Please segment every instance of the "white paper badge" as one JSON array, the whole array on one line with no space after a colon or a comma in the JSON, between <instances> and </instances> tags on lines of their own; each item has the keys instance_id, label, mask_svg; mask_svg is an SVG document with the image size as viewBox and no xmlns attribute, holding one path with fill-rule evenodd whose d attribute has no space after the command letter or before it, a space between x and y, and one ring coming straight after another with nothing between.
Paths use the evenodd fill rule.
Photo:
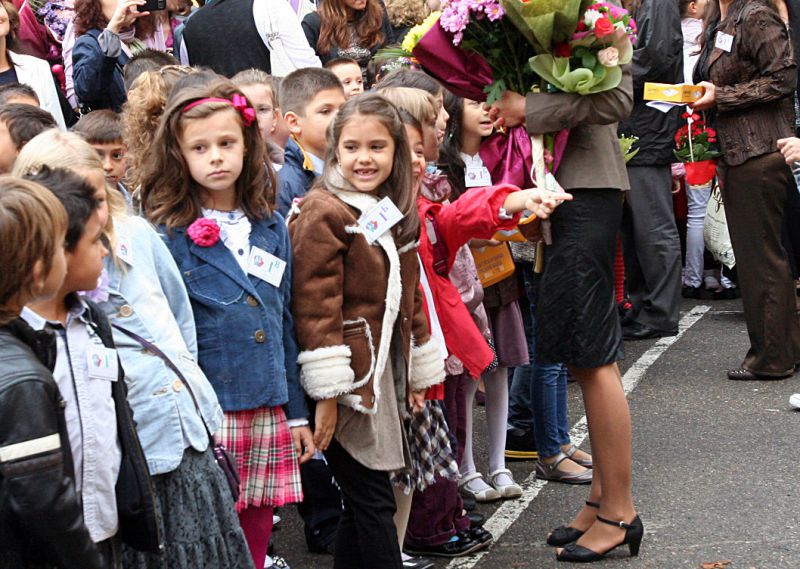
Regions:
<instances>
[{"instance_id":1,"label":"white paper badge","mask_svg":"<svg viewBox=\"0 0 800 569\"><path fill-rule=\"evenodd\" d=\"M357 223L362 229L367 240L370 244L374 243L378 238L403 219L403 213L395 206L389 197L385 197L367 212L360 217Z\"/></svg>"},{"instance_id":2,"label":"white paper badge","mask_svg":"<svg viewBox=\"0 0 800 569\"><path fill-rule=\"evenodd\" d=\"M88 374L90 378L112 381L117 381L118 377L118 362L116 350L99 345L90 345L87 350L87 356Z\"/></svg>"},{"instance_id":3,"label":"white paper badge","mask_svg":"<svg viewBox=\"0 0 800 569\"><path fill-rule=\"evenodd\" d=\"M279 258L257 247L251 247L248 263L248 273L276 287L280 286L286 266L286 262Z\"/></svg>"},{"instance_id":4,"label":"white paper badge","mask_svg":"<svg viewBox=\"0 0 800 569\"><path fill-rule=\"evenodd\" d=\"M729 53L731 52L734 38L734 36L727 34L723 32L717 32L715 42L715 47Z\"/></svg>"},{"instance_id":5,"label":"white paper badge","mask_svg":"<svg viewBox=\"0 0 800 569\"><path fill-rule=\"evenodd\" d=\"M489 170L484 166L477 167L475 166L468 166L465 171L465 185L467 188L480 187L487 187L492 185L491 176Z\"/></svg>"},{"instance_id":6,"label":"white paper badge","mask_svg":"<svg viewBox=\"0 0 800 569\"><path fill-rule=\"evenodd\" d=\"M125 239L120 239L117 244L116 252L118 257L126 263L131 266L134 264L132 247L131 247L129 242Z\"/></svg>"}]
</instances>

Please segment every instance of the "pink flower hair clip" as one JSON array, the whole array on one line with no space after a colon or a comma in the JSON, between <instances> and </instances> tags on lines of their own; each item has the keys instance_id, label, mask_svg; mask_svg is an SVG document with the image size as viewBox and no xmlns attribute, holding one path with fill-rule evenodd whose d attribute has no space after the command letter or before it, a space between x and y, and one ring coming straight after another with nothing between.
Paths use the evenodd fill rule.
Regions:
<instances>
[{"instance_id":1,"label":"pink flower hair clip","mask_svg":"<svg viewBox=\"0 0 800 569\"><path fill-rule=\"evenodd\" d=\"M213 220L201 217L193 222L187 229L187 233L194 243L202 247L212 247L220 240L220 226Z\"/></svg>"}]
</instances>

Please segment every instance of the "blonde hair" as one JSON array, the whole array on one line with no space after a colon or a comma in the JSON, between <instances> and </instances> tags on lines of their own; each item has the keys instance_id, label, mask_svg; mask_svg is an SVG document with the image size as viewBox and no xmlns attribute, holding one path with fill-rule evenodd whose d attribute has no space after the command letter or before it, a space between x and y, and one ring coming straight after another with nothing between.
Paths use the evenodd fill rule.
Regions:
<instances>
[{"instance_id":1,"label":"blonde hair","mask_svg":"<svg viewBox=\"0 0 800 569\"><path fill-rule=\"evenodd\" d=\"M4 245L0 258L3 268L0 272L0 324L6 324L17 317L16 309L6 304L22 291L33 295L32 273L37 262L42 262L43 276L50 273L57 248L63 246L68 221L66 211L58 199L52 192L38 184L10 176L1 176L0 181L0 241Z\"/></svg>"},{"instance_id":2,"label":"blonde hair","mask_svg":"<svg viewBox=\"0 0 800 569\"><path fill-rule=\"evenodd\" d=\"M127 102L123 107L122 117L124 140L127 148L128 168L126 176L130 188L135 192L141 184L141 173L146 155L151 145L168 97L176 82L181 78L196 71L192 68L183 66L168 66L159 70L144 72L135 80L128 94Z\"/></svg>"},{"instance_id":3,"label":"blonde hair","mask_svg":"<svg viewBox=\"0 0 800 569\"><path fill-rule=\"evenodd\" d=\"M398 108L407 112L423 125L435 121L437 115L436 102L433 96L429 93L420 89L407 87L387 87L379 91L380 95L392 103Z\"/></svg>"},{"instance_id":4,"label":"blonde hair","mask_svg":"<svg viewBox=\"0 0 800 569\"><path fill-rule=\"evenodd\" d=\"M252 68L241 71L232 77L231 80L238 88L242 88L255 85L262 85L267 87L271 93L273 108L279 108L278 97L276 87L272 76L259 69Z\"/></svg>"},{"instance_id":5,"label":"blonde hair","mask_svg":"<svg viewBox=\"0 0 800 569\"><path fill-rule=\"evenodd\" d=\"M41 166L45 165L51 168L63 168L81 174L83 170L93 170L105 175L101 158L96 150L78 134L60 131L56 129L50 129L34 137L20 152L15 162L12 174L20 177L38 171ZM113 219L119 219L127 216L127 205L123 196L116 188L109 188L106 183L106 194L109 211L109 218L105 228L105 234L113 251L115 246Z\"/></svg>"},{"instance_id":6,"label":"blonde hair","mask_svg":"<svg viewBox=\"0 0 800 569\"><path fill-rule=\"evenodd\" d=\"M420 24L430 13L427 2L420 0L386 0L385 6L390 23L393 27L412 26Z\"/></svg>"}]
</instances>

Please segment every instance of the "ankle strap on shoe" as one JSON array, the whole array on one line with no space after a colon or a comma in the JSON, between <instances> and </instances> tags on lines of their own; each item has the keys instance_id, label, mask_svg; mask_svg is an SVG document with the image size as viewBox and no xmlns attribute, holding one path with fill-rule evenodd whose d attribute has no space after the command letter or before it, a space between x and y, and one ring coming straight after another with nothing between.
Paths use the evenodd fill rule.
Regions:
<instances>
[{"instance_id":1,"label":"ankle strap on shoe","mask_svg":"<svg viewBox=\"0 0 800 569\"><path fill-rule=\"evenodd\" d=\"M596 519L606 524L624 529L632 529L633 525L620 521L612 521L605 518L597 514Z\"/></svg>"},{"instance_id":2,"label":"ankle strap on shoe","mask_svg":"<svg viewBox=\"0 0 800 569\"><path fill-rule=\"evenodd\" d=\"M598 502L588 501L588 500L584 503L588 506L593 508L598 509L600 508L600 504Z\"/></svg>"}]
</instances>

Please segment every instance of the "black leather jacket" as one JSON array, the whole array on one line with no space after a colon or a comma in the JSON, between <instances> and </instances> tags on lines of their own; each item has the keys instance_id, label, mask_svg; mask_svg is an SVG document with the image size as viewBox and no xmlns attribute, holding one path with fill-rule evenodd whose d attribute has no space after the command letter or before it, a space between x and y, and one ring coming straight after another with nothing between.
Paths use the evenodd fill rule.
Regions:
<instances>
[{"instance_id":1,"label":"black leather jacket","mask_svg":"<svg viewBox=\"0 0 800 569\"><path fill-rule=\"evenodd\" d=\"M102 569L106 565L84 526L81 507L75 491L72 459L64 415L64 403L51 373L55 360L55 337L49 332L35 332L20 318L8 325L0 327L0 568L29 568Z\"/></svg>"}]
</instances>

